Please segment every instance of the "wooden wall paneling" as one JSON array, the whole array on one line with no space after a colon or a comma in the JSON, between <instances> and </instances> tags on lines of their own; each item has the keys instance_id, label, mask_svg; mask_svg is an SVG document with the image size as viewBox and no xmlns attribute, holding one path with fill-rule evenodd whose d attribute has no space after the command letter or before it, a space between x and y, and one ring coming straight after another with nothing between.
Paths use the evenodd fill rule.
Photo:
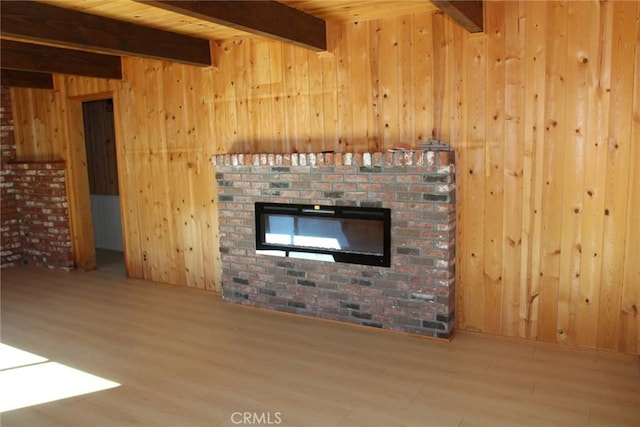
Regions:
<instances>
[{"instance_id":1,"label":"wooden wall paneling","mask_svg":"<svg viewBox=\"0 0 640 427\"><path fill-rule=\"evenodd\" d=\"M116 127L116 136L120 131L123 137L118 140L122 141L120 153L119 172L120 190L123 215L123 232L125 236L125 264L130 277L141 278L145 277L148 265L144 256L146 238L141 222L146 219L138 213L144 211L144 177L146 172L143 168L137 152L144 150L141 146L143 142L142 135L136 124L143 122L142 118L144 114L141 103L145 94L143 83L146 78L146 70L142 59L123 58L123 73L126 77L119 89L121 101L115 103L115 109L121 113L116 116L116 124L120 118L120 125Z\"/></svg>"},{"instance_id":2,"label":"wooden wall paneling","mask_svg":"<svg viewBox=\"0 0 640 427\"><path fill-rule=\"evenodd\" d=\"M505 20L504 37L505 41L504 64L505 72L503 162L504 167L503 218L503 234L502 247L503 259L501 264L502 302L501 335L518 336L520 306L521 302L520 281L520 270L522 262L522 241L521 236L523 221L523 181L523 128L522 123L525 109L524 88L525 84L524 75L525 66L524 49L525 28L522 24L525 19L525 4L521 2L505 4Z\"/></svg>"},{"instance_id":3,"label":"wooden wall paneling","mask_svg":"<svg viewBox=\"0 0 640 427\"><path fill-rule=\"evenodd\" d=\"M451 94L448 98L449 110L448 120L449 136L449 143L454 147L463 139L465 120L464 92L465 88L465 44L468 37L464 29L450 20L448 20L447 25L448 31L451 43L457 47L451 51L449 68L450 68L449 76L447 80L449 88Z\"/></svg>"},{"instance_id":4,"label":"wooden wall paneling","mask_svg":"<svg viewBox=\"0 0 640 427\"><path fill-rule=\"evenodd\" d=\"M528 33L532 34L531 38L532 42L527 42L528 60L533 65L528 66L527 81L533 82L531 96L528 101L532 105L529 122L525 130L532 134L525 134L525 138L530 137L531 141L533 157L533 168L531 176L532 189L531 206L529 211L532 215L528 222L530 229L530 267L527 277L531 277L528 283L528 310L526 337L534 339L538 336L538 325L540 302L541 261L542 255L540 250L542 237L543 185L543 172L545 153L545 116L546 96L546 70L547 66L546 47L547 17L545 4L532 2L526 4L530 11L527 28Z\"/></svg>"},{"instance_id":5,"label":"wooden wall paneling","mask_svg":"<svg viewBox=\"0 0 640 427\"><path fill-rule=\"evenodd\" d=\"M248 119L245 125L249 130L245 148L246 152L257 152L268 151L268 149L260 147L260 140L261 136L258 127L258 111L261 107L261 103L259 98L260 82L256 64L254 40L248 40L245 48L243 51L245 55L244 63L247 69L246 75Z\"/></svg>"},{"instance_id":6,"label":"wooden wall paneling","mask_svg":"<svg viewBox=\"0 0 640 427\"><path fill-rule=\"evenodd\" d=\"M396 146L400 141L400 128L399 123L400 113L399 109L400 95L400 87L402 75L401 70L406 60L399 55L398 32L398 19L378 20L379 26L375 31L376 39L378 46L377 52L378 56L377 62L377 78L379 82L377 96L377 126L379 130L378 146L374 147L377 152L384 147Z\"/></svg>"},{"instance_id":7,"label":"wooden wall paneling","mask_svg":"<svg viewBox=\"0 0 640 427\"><path fill-rule=\"evenodd\" d=\"M59 140L60 132L67 127L54 127L49 124L53 121L47 116L59 113L60 109L51 111L51 104L59 105L62 103L60 91L54 91L24 88L11 88L12 99L18 101L12 103L15 127L16 154L20 160L52 160L65 158L66 141ZM56 124L60 125L60 119L55 118Z\"/></svg>"},{"instance_id":8,"label":"wooden wall paneling","mask_svg":"<svg viewBox=\"0 0 640 427\"><path fill-rule=\"evenodd\" d=\"M582 177L584 172L586 137L586 124L588 104L588 94L587 65L589 61L585 55L589 47L589 33L576 26L569 26L567 34L567 50L568 58L566 76L566 103L575 107L567 108L565 123L562 127L564 134L564 153L562 177L562 206L560 215L561 219L559 287L558 298L557 342L565 344L575 344L577 324L577 314L580 280L580 251L582 239L582 211L584 194ZM588 5L567 3L568 22L588 22L590 14L594 13L595 2Z\"/></svg>"},{"instance_id":9,"label":"wooden wall paneling","mask_svg":"<svg viewBox=\"0 0 640 427\"><path fill-rule=\"evenodd\" d=\"M397 143L402 143L414 147L419 140L416 137L416 126L413 113L415 104L414 99L413 83L414 79L414 63L417 55L413 55L414 49L414 16L406 16L399 19L397 41L398 60L397 64L399 80L398 85L398 110L399 114L398 123L398 139Z\"/></svg>"},{"instance_id":10,"label":"wooden wall paneling","mask_svg":"<svg viewBox=\"0 0 640 427\"><path fill-rule=\"evenodd\" d=\"M54 75L59 81L58 87L63 87L68 97L85 100L90 100L103 98L109 96L113 90L114 85L117 86L122 80L115 80L96 78L91 78L72 75Z\"/></svg>"},{"instance_id":11,"label":"wooden wall paneling","mask_svg":"<svg viewBox=\"0 0 640 427\"><path fill-rule=\"evenodd\" d=\"M297 123L298 139L294 146L292 147L293 151L302 152L307 152L311 150L313 139L315 137L312 133L311 122L310 87L310 74L308 59L311 55L305 50L299 49L295 49L294 53L295 75L295 85L296 89L295 96L296 100L295 107L297 114Z\"/></svg>"},{"instance_id":12,"label":"wooden wall paneling","mask_svg":"<svg viewBox=\"0 0 640 427\"><path fill-rule=\"evenodd\" d=\"M446 66L443 78L444 88L444 101L441 112L442 116L442 124L440 129L442 140L446 142L454 142L458 136L457 132L460 117L459 113L461 106L459 105L460 99L457 93L460 89L459 80L461 65L459 62L460 58L458 47L462 45L461 41L465 34L459 30L461 27L455 24L453 20L446 16L444 23L444 39L443 48L445 56Z\"/></svg>"},{"instance_id":13,"label":"wooden wall paneling","mask_svg":"<svg viewBox=\"0 0 640 427\"><path fill-rule=\"evenodd\" d=\"M231 152L246 153L250 152L249 142L251 141L252 130L249 126L249 80L247 62L248 58L244 53L248 41L243 40L233 42L232 57L233 63L225 66L232 69L235 94L235 108L237 119L236 127L237 137L232 146L231 141L218 141L217 152ZM219 130L223 129L227 124L218 118L224 115L216 102L215 114L216 124L214 131L215 136L219 135ZM221 74L219 73L214 74L214 79L219 78L224 78L226 72Z\"/></svg>"},{"instance_id":14,"label":"wooden wall paneling","mask_svg":"<svg viewBox=\"0 0 640 427\"><path fill-rule=\"evenodd\" d=\"M413 118L415 130L415 142L420 141L426 141L431 139L433 127L433 98L432 94L433 88L432 84L433 66L433 34L431 24L431 14L413 15L412 38L412 80L406 84L410 85L413 103L413 109L409 112Z\"/></svg>"},{"instance_id":15,"label":"wooden wall paneling","mask_svg":"<svg viewBox=\"0 0 640 427\"><path fill-rule=\"evenodd\" d=\"M368 27L368 62L369 68L368 79L368 107L370 110L367 116L367 142L366 151L377 151L381 145L381 139L382 137L380 123L382 113L381 96L380 65L381 59L380 49L381 33L380 20L375 20L367 23Z\"/></svg>"},{"instance_id":16,"label":"wooden wall paneling","mask_svg":"<svg viewBox=\"0 0 640 427\"><path fill-rule=\"evenodd\" d=\"M282 44L281 49L281 56L282 60L281 65L282 84L283 122L284 129L283 140L283 147L287 152L291 152L292 148L295 144L297 139L297 116L295 96L296 92L295 57L294 53L295 47L289 44Z\"/></svg>"},{"instance_id":17,"label":"wooden wall paneling","mask_svg":"<svg viewBox=\"0 0 640 427\"><path fill-rule=\"evenodd\" d=\"M446 106L445 97L447 71L446 67L448 43L445 28L446 23L445 16L441 13L434 13L431 18L433 50L432 60L433 62L431 95L433 99L432 107L433 127L431 130L431 138L440 141L448 141L447 136L443 131L443 123L445 115L444 110Z\"/></svg>"},{"instance_id":18,"label":"wooden wall paneling","mask_svg":"<svg viewBox=\"0 0 640 427\"><path fill-rule=\"evenodd\" d=\"M248 141L245 135L246 129L246 97L242 99L246 87L244 79L237 74L234 59L238 56L235 42L220 42L217 46L219 57L220 65L212 77L213 84L211 89L215 100L216 114L211 118L215 124L213 133L217 135L217 146L218 152L244 152L242 144ZM240 110L244 113L242 122L239 121ZM244 77L244 73L239 75Z\"/></svg>"},{"instance_id":19,"label":"wooden wall paneling","mask_svg":"<svg viewBox=\"0 0 640 427\"><path fill-rule=\"evenodd\" d=\"M214 97L214 76L218 73L213 69L188 68L195 74L199 76L200 85L195 86L195 91L198 97L194 97L193 111L198 111L194 118L197 138L193 143L197 149L196 170L199 180L198 209L196 210L200 227L199 234L202 246L201 254L204 273L204 289L221 293L221 277L217 205L217 186L215 176L215 168L211 167L210 160L212 156L219 151L215 139L214 117L216 116ZM235 102L231 107L235 110ZM237 134L233 133L235 139ZM231 130L235 132L235 128Z\"/></svg>"},{"instance_id":20,"label":"wooden wall paneling","mask_svg":"<svg viewBox=\"0 0 640 427\"><path fill-rule=\"evenodd\" d=\"M610 68L612 52L612 44L610 38L613 30L612 3L599 3L598 12L592 15L589 28L599 28L591 35L589 52L592 59L589 69L589 99L587 133L588 137L585 156L586 165L584 179L583 237L581 263L580 297L578 311L580 326L577 332L576 343L583 347L596 347L600 296L600 284L602 268L602 253L604 209L605 176L608 153L606 147L607 133L609 128L608 115L610 100Z\"/></svg>"},{"instance_id":21,"label":"wooden wall paneling","mask_svg":"<svg viewBox=\"0 0 640 427\"><path fill-rule=\"evenodd\" d=\"M190 265L201 252L194 256L191 247L199 242L200 238L193 239L195 224L182 225L182 219L193 213L188 203L193 199L193 193L184 183L184 178L187 172L186 168L191 152L188 141L195 128L189 122L187 102L193 95L194 86L198 80L191 79L185 72L185 68L175 63L162 62L157 76L158 92L158 125L162 132L161 139L162 143L158 152L163 166L159 170L165 172L158 184L165 187L166 194L163 205L159 207L162 215L157 219L159 229L164 230L161 238L164 256L168 262L164 266L168 283L177 283L194 286L196 273L190 274L191 270L198 270ZM178 231L184 226L183 232Z\"/></svg>"},{"instance_id":22,"label":"wooden wall paneling","mask_svg":"<svg viewBox=\"0 0 640 427\"><path fill-rule=\"evenodd\" d=\"M70 100L64 99L66 106L57 106L62 108L68 121L68 130L64 130L68 137L68 152L65 156L67 163L68 183L69 215L72 227L73 249L76 267L85 270L91 270L96 268L95 244L93 233L93 229L87 160L81 100Z\"/></svg>"},{"instance_id":23,"label":"wooden wall paneling","mask_svg":"<svg viewBox=\"0 0 640 427\"><path fill-rule=\"evenodd\" d=\"M128 259L132 253L138 254L140 242L137 227L133 226L135 219L131 213L137 211L135 207L136 200L129 196L127 202L123 201L125 197L125 193L130 194L128 182L126 177L133 176L133 172L125 154L125 133L123 128L125 121L124 117L128 117L128 97L130 94L128 82L122 82L122 84L113 86L113 113L115 140L118 181L118 187L120 210L120 220L122 232L121 238L124 255L126 277L140 277L141 275L135 275L134 263L139 265L140 256L132 261ZM128 72L128 64L127 60L123 60L123 72L126 76Z\"/></svg>"},{"instance_id":24,"label":"wooden wall paneling","mask_svg":"<svg viewBox=\"0 0 640 427\"><path fill-rule=\"evenodd\" d=\"M174 67L174 79L182 82L182 93L175 93L172 97L179 101L176 111L177 117L177 133L183 137L168 146L170 167L172 171L172 176L168 184L172 187L171 192L172 217L174 226L182 228L181 239L175 242L176 249L171 248L173 253L179 257L181 273L184 277L184 284L189 287L204 287L204 270L202 244L203 236L200 236L199 217L200 209L196 200L201 191L207 191L199 185L197 173L197 148L192 140L196 132L196 117L202 113L190 105L193 99L197 97L195 90L201 80L196 76L191 75L184 67ZM177 248L181 249L182 253L177 252ZM171 88L170 84L166 87Z\"/></svg>"},{"instance_id":25,"label":"wooden wall paneling","mask_svg":"<svg viewBox=\"0 0 640 427\"><path fill-rule=\"evenodd\" d=\"M160 261L160 255L163 249L160 239L162 232L158 219L162 216L159 212L163 207L165 200L166 188L163 184L164 178L169 171L160 169L163 165L160 157L159 146L162 137L160 116L155 108L161 108L158 90L162 90L162 82L158 80L158 71L161 66L159 61L150 61L145 63L146 79L141 83L144 87L144 95L140 106L144 116L137 119L147 127L141 134L140 146L141 150L136 152L137 161L143 173L142 181L144 185L141 195L146 212L140 226L143 231L143 246L145 253L145 280L161 281L162 273ZM151 84L146 83L151 80Z\"/></svg>"},{"instance_id":26,"label":"wooden wall paneling","mask_svg":"<svg viewBox=\"0 0 640 427\"><path fill-rule=\"evenodd\" d=\"M637 2L618 2L613 9L613 26L610 38L612 42L611 71L611 96L609 126L605 143L608 153L605 183L604 238L602 246L602 269L598 323L597 347L602 349L617 350L620 335L621 303L624 263L625 238L627 237L626 223L628 202L631 143L630 139L632 118L633 102L635 52L639 41L624 35L637 34L636 14Z\"/></svg>"},{"instance_id":27,"label":"wooden wall paneling","mask_svg":"<svg viewBox=\"0 0 640 427\"><path fill-rule=\"evenodd\" d=\"M329 34L332 35L334 48L333 50L334 64L336 71L337 97L336 101L337 115L337 132L334 143L329 149L338 152L349 152L354 142L353 123L354 118L353 113L353 105L351 85L352 77L352 71L350 65L350 58L352 54L349 50L349 40L350 34L346 25L331 25Z\"/></svg>"},{"instance_id":28,"label":"wooden wall paneling","mask_svg":"<svg viewBox=\"0 0 640 427\"><path fill-rule=\"evenodd\" d=\"M640 285L640 237L640 197L640 147L640 65L640 48L636 42L634 84L631 92L633 97L632 118L630 137L630 160L628 201L627 212L627 230L626 234L624 258L621 313L620 326L620 337L618 345L618 351L629 353L640 353ZM640 6L636 7L636 26L635 30L636 40L640 40Z\"/></svg>"},{"instance_id":29,"label":"wooden wall paneling","mask_svg":"<svg viewBox=\"0 0 640 427\"><path fill-rule=\"evenodd\" d=\"M322 82L322 107L320 112L323 127L322 131L323 137L323 144L314 151L337 151L339 148L339 135L343 132L340 127L339 96L338 73L336 65L336 57L329 55L324 55L316 54L318 60L321 68Z\"/></svg>"},{"instance_id":30,"label":"wooden wall paneling","mask_svg":"<svg viewBox=\"0 0 640 427\"><path fill-rule=\"evenodd\" d=\"M464 285L457 289L458 296L457 321L459 326L467 330L480 331L484 329L484 309L485 305L484 282L484 231L485 205L484 201L485 183L485 154L486 124L485 117L487 89L487 36L472 36L467 39L465 56L468 64L465 77L466 83L466 132L464 141L456 149L458 154L457 173L457 197L459 201L458 224L460 242L457 242L459 279Z\"/></svg>"},{"instance_id":31,"label":"wooden wall paneling","mask_svg":"<svg viewBox=\"0 0 640 427\"><path fill-rule=\"evenodd\" d=\"M552 3L547 10L547 29L546 50L548 59L546 73L545 122L544 126L545 144L544 162L542 180L542 234L540 250L541 254L538 338L544 341L555 342L557 329L560 252L560 236L562 224L560 215L562 203L562 173L564 142L563 130L566 125L565 114L566 70L566 32L567 17L565 5L560 3Z\"/></svg>"},{"instance_id":32,"label":"wooden wall paneling","mask_svg":"<svg viewBox=\"0 0 640 427\"><path fill-rule=\"evenodd\" d=\"M280 147L280 151L283 152L286 145L286 132L284 102L284 86L282 68L282 63L283 59L282 52L282 48L280 43L269 43L269 57L268 62L269 70L269 86L271 103L270 103L272 126L269 132L269 136L273 141L270 146L275 146Z\"/></svg>"},{"instance_id":33,"label":"wooden wall paneling","mask_svg":"<svg viewBox=\"0 0 640 427\"><path fill-rule=\"evenodd\" d=\"M503 211L504 157L505 143L504 133L505 121L505 17L504 3L493 3L487 7L492 11L488 15L486 26L489 40L487 54L487 76L486 119L485 186L484 200L485 210L484 226L485 230L483 254L484 258L483 276L485 297L484 330L493 333L500 333L503 304L502 298L503 286L502 274L503 244L503 227L504 215Z\"/></svg>"},{"instance_id":34,"label":"wooden wall paneling","mask_svg":"<svg viewBox=\"0 0 640 427\"><path fill-rule=\"evenodd\" d=\"M324 123L331 118L331 108L328 104L325 111L323 103L324 99L323 92L324 91L323 70L321 60L316 53L306 51L308 70L308 83L309 120L310 142L304 149L309 152L325 150L325 146ZM325 118L325 112L327 113Z\"/></svg>"},{"instance_id":35,"label":"wooden wall paneling","mask_svg":"<svg viewBox=\"0 0 640 427\"><path fill-rule=\"evenodd\" d=\"M620 336L617 350L628 353L633 352L640 355L640 286L636 286L640 281L640 239L636 238L640 233L640 183L640 4L636 2L635 51L634 80L632 88L632 113L630 137L630 160L628 202L627 212L628 216L626 234L626 241L627 248L624 253L624 274L622 292L622 302L620 326Z\"/></svg>"},{"instance_id":36,"label":"wooden wall paneling","mask_svg":"<svg viewBox=\"0 0 640 427\"><path fill-rule=\"evenodd\" d=\"M353 133L353 140L350 147L354 152L363 152L369 150L368 142L371 137L372 130L369 126L369 118L372 114L371 73L369 65L369 25L363 21L350 24L346 24L347 28L347 49L349 53L347 58L349 70L351 95L352 105L351 105L353 121L352 123Z\"/></svg>"}]
</instances>

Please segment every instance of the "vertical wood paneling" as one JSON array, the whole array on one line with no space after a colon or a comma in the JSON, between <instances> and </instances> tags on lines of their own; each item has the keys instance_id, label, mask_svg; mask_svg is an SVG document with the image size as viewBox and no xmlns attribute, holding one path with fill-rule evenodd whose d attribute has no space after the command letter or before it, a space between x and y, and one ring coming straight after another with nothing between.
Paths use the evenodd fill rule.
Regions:
<instances>
[{"instance_id":1,"label":"vertical wood paneling","mask_svg":"<svg viewBox=\"0 0 640 427\"><path fill-rule=\"evenodd\" d=\"M610 79L612 20L613 3L601 3L598 12L591 17L592 28L599 28L598 32L594 32L590 44L591 61L593 65L589 69L589 86L587 134L587 142L585 158L584 193L583 237L581 263L581 277L578 314L580 325L576 337L578 346L596 347L601 278L604 207L605 179L607 155L606 144L608 129L610 93Z\"/></svg>"},{"instance_id":2,"label":"vertical wood paneling","mask_svg":"<svg viewBox=\"0 0 640 427\"><path fill-rule=\"evenodd\" d=\"M635 28L636 38L634 80L632 92L634 94L630 138L630 156L629 185L627 219L627 229L625 242L624 271L620 328L620 340L618 344L618 350L625 352L640 352L640 307L638 303L640 299L640 242L640 221L640 190L640 162L636 159L640 159L640 65L640 49L638 45L640 41L640 24ZM636 22L640 22L640 5L636 7Z\"/></svg>"},{"instance_id":3,"label":"vertical wood paneling","mask_svg":"<svg viewBox=\"0 0 640 427\"><path fill-rule=\"evenodd\" d=\"M604 196L604 219L602 257L602 271L600 293L600 308L598 316L598 328L596 348L616 349L619 338L619 324L621 317L621 297L623 278L625 241L627 237L626 223L629 189L631 143L630 136L632 122L629 118L629 113L633 108L633 98L629 94L633 93L635 52L639 41L624 35L637 34L638 22L636 18L637 2L622 2L613 9L611 39L612 45L611 66L609 124L605 145L607 153L607 167L605 181L606 188ZM634 238L631 234L628 238Z\"/></svg>"},{"instance_id":4,"label":"vertical wood paneling","mask_svg":"<svg viewBox=\"0 0 640 427\"><path fill-rule=\"evenodd\" d=\"M583 193L583 181L574 177L584 175L584 166L586 141L588 80L587 75L589 40L589 33L574 26L568 29L567 40L569 54L566 75L567 86L566 93L567 104L575 107L566 109L566 125L562 127L565 142L562 178L563 183L561 216L562 228L561 234L558 308L558 342L575 344L580 278L580 252L582 237ZM586 22L593 11L594 3L588 5L568 3L568 20L573 21Z\"/></svg>"},{"instance_id":5,"label":"vertical wood paneling","mask_svg":"<svg viewBox=\"0 0 640 427\"><path fill-rule=\"evenodd\" d=\"M493 13L487 15L486 30L488 39L487 60L487 92L485 112L486 130L484 179L485 183L484 202L484 229L483 270L485 307L483 325L483 330L493 333L499 333L501 326L502 311L504 307L502 298L503 222L504 181L505 121L505 89L506 85L505 64L505 34L504 3L493 4Z\"/></svg>"},{"instance_id":6,"label":"vertical wood paneling","mask_svg":"<svg viewBox=\"0 0 640 427\"><path fill-rule=\"evenodd\" d=\"M562 3L553 3L547 9L547 25L552 31L548 30L546 44L547 56L544 130L545 148L542 181L542 203L544 208L542 215L541 262L540 269L539 318L538 337L544 341L554 342L556 338L557 330L559 289L560 247L560 235L562 228L561 208L562 204L562 172L565 140L563 130L567 124L565 120L566 90L566 64L567 48L566 44L567 12L567 5Z\"/></svg>"},{"instance_id":7,"label":"vertical wood paneling","mask_svg":"<svg viewBox=\"0 0 640 427\"><path fill-rule=\"evenodd\" d=\"M124 59L124 82L56 76L56 91L13 89L19 156L59 156L71 162L77 186L82 177L81 156L72 128L71 100L88 99L94 94L113 93L128 272L130 276L220 290L214 173L207 160L215 153L237 152L352 151L380 150L436 137L452 144L458 157L457 323L460 328L580 346L636 353L640 351L639 190L640 69L638 2L557 2L486 2L486 33L469 34L439 12L331 26L332 52L320 55L277 42L258 39L220 42L217 69L206 69L133 58Z\"/></svg>"},{"instance_id":8,"label":"vertical wood paneling","mask_svg":"<svg viewBox=\"0 0 640 427\"><path fill-rule=\"evenodd\" d=\"M522 245L521 233L523 222L523 176L524 148L523 144L512 144L511 141L522 141L525 104L524 92L525 82L524 70L525 3L519 3L517 7L505 9L504 37L505 41L504 66L505 70L504 107L504 115L503 162L504 166L503 205L503 231L502 248L503 258L511 260L508 264L500 261L503 305L499 333L512 336L518 335L519 321L520 293L518 287L513 285L520 282L520 274Z\"/></svg>"}]
</instances>

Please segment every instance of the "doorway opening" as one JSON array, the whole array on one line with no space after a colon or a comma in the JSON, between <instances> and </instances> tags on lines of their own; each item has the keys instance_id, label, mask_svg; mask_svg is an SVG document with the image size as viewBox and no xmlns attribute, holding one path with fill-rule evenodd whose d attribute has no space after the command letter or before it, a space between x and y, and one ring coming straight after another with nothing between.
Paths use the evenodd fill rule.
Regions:
<instances>
[{"instance_id":1,"label":"doorway opening","mask_svg":"<svg viewBox=\"0 0 640 427\"><path fill-rule=\"evenodd\" d=\"M121 216L116 149L113 98L82 102L82 110L91 206L97 268L119 265L124 269L124 251Z\"/></svg>"}]
</instances>

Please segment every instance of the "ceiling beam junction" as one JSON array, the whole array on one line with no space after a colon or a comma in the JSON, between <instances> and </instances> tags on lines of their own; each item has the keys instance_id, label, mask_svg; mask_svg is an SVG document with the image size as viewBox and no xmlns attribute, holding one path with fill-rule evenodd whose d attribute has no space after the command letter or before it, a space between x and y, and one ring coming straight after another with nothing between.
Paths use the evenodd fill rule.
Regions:
<instances>
[{"instance_id":1,"label":"ceiling beam junction","mask_svg":"<svg viewBox=\"0 0 640 427\"><path fill-rule=\"evenodd\" d=\"M478 33L484 31L483 4L483 0L430 0L434 5L464 28L471 33Z\"/></svg>"},{"instance_id":2,"label":"ceiling beam junction","mask_svg":"<svg viewBox=\"0 0 640 427\"><path fill-rule=\"evenodd\" d=\"M201 66L211 66L211 48L208 40L193 37L72 10L32 1L7 1L2 3L0 27L0 34L5 38L120 55L137 56Z\"/></svg>"},{"instance_id":3,"label":"ceiling beam junction","mask_svg":"<svg viewBox=\"0 0 640 427\"><path fill-rule=\"evenodd\" d=\"M10 40L3 40L0 52L0 59L3 69L37 72L66 74L115 79L122 79L121 60L119 56L108 55L96 53L14 41Z\"/></svg>"},{"instance_id":4,"label":"ceiling beam junction","mask_svg":"<svg viewBox=\"0 0 640 427\"><path fill-rule=\"evenodd\" d=\"M53 89L54 87L52 74L46 73L22 71L5 69L4 68L0 70L0 81L2 86L13 87L25 87L41 89Z\"/></svg>"}]
</instances>

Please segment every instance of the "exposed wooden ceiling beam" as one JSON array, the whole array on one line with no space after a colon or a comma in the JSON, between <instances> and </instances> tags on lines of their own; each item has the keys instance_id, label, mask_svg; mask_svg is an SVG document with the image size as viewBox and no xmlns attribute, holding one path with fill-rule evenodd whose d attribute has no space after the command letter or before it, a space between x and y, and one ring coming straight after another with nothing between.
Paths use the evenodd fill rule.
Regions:
<instances>
[{"instance_id":1,"label":"exposed wooden ceiling beam","mask_svg":"<svg viewBox=\"0 0 640 427\"><path fill-rule=\"evenodd\" d=\"M26 87L44 89L52 89L54 88L52 75L48 73L30 72L4 69L0 69L0 81L2 86L13 87Z\"/></svg>"},{"instance_id":2,"label":"exposed wooden ceiling beam","mask_svg":"<svg viewBox=\"0 0 640 427\"><path fill-rule=\"evenodd\" d=\"M122 79L121 65L121 58L117 56L94 53L48 46L25 43L8 40L3 40L0 52L0 58L3 68L8 69L26 71L68 74L103 78Z\"/></svg>"},{"instance_id":3,"label":"exposed wooden ceiling beam","mask_svg":"<svg viewBox=\"0 0 640 427\"><path fill-rule=\"evenodd\" d=\"M203 66L211 66L211 54L209 41L184 35L137 25L113 19L30 1L7 1L2 3L0 32L2 36L20 40L44 43L121 55L139 56Z\"/></svg>"},{"instance_id":4,"label":"exposed wooden ceiling beam","mask_svg":"<svg viewBox=\"0 0 640 427\"><path fill-rule=\"evenodd\" d=\"M483 0L432 0L430 1L443 12L454 20L460 25L471 33L476 33L484 31L483 22Z\"/></svg>"},{"instance_id":5,"label":"exposed wooden ceiling beam","mask_svg":"<svg viewBox=\"0 0 640 427\"><path fill-rule=\"evenodd\" d=\"M327 47L325 21L296 9L275 1L196 1L192 0L176 1L155 0L151 1L143 1L144 4L150 4L161 8L216 24L228 26L254 34L277 39L316 51L325 51Z\"/></svg>"}]
</instances>

